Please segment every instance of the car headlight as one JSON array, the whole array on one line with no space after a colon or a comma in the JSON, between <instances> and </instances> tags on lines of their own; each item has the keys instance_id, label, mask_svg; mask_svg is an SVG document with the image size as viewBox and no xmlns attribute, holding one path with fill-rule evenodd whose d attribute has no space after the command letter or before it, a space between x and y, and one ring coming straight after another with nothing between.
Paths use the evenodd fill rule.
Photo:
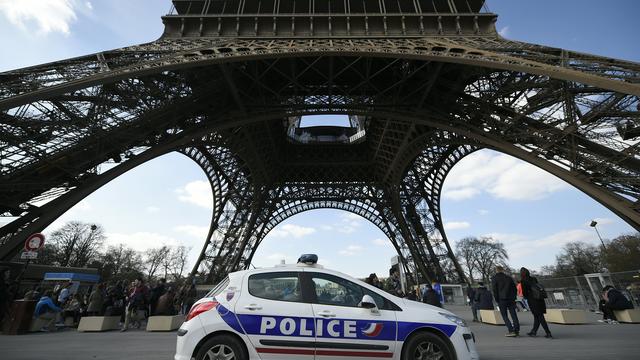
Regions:
<instances>
[{"instance_id":1,"label":"car headlight","mask_svg":"<svg viewBox=\"0 0 640 360\"><path fill-rule=\"evenodd\" d=\"M454 315L443 313L439 312L440 315L446 318L459 326L463 327L467 327L467 323L461 318Z\"/></svg>"}]
</instances>

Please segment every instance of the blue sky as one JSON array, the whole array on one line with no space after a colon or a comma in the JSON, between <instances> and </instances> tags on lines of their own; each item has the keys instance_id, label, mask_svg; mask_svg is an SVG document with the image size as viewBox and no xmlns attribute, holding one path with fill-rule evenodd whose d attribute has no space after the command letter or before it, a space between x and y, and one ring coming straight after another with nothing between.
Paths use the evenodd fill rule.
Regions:
<instances>
[{"instance_id":1,"label":"blue sky","mask_svg":"<svg viewBox=\"0 0 640 360\"><path fill-rule=\"evenodd\" d=\"M445 183L442 207L449 238L454 241L466 236L492 235L506 244L511 256L511 266L536 268L553 262L555 255L565 242L580 240L598 244L597 236L587 223L596 217L603 237L609 238L634 231L608 210L563 182L523 162L491 151L481 151L466 158L455 167ZM181 154L169 154L133 170L100 189L68 212L44 232L49 232L70 219L102 224L107 231L109 244L124 242L140 251L154 246L183 244L193 248L190 256L195 257L201 246L210 218L210 193L201 170ZM0 71L28 66L154 40L163 32L160 16L169 10L169 0L100 0L86 1L64 0L0 0ZM493 0L488 2L489 9L499 14L498 29L507 38L630 60L640 61L640 49L637 45L637 15L640 11L640 2L632 0L603 2L594 0L534 1ZM270 266L282 259L293 262L300 253L311 252L318 253L323 264L356 276L365 276L372 272L386 275L394 250L381 232L365 220L347 213L333 210L316 210L290 218L270 233L258 250L254 264L258 266Z\"/></svg>"}]
</instances>

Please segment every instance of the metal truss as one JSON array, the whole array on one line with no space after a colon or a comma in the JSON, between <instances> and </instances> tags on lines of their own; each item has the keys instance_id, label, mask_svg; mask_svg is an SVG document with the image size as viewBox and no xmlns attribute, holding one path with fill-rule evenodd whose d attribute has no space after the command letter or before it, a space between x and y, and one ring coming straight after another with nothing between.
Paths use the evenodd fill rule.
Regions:
<instances>
[{"instance_id":1,"label":"metal truss","mask_svg":"<svg viewBox=\"0 0 640 360\"><path fill-rule=\"evenodd\" d=\"M16 218L0 230L0 258L13 257L27 234L41 230L84 197L126 171L167 152L180 151L202 167L210 182L214 199L211 227L193 273L205 274L207 282L218 279L229 271L248 267L261 241L279 222L298 213L319 208L335 208L359 214L381 229L390 239L416 280L463 277L443 228L439 202L442 185L449 170L465 155L483 147L506 153L548 171L591 196L633 226L640 230L640 64L503 39L492 25L496 15L480 11L483 1L381 1L379 10L361 10L349 0L331 14L277 11L229 16L209 1L176 2L176 10L165 18L166 32L158 41L0 74L0 214ZM286 133L290 118L315 114L356 114L363 123L363 138L352 144L302 144L288 141ZM438 8L425 11L428 2ZM305 27L292 29L292 21ZM472 12L458 10L467 4Z\"/></svg>"}]
</instances>

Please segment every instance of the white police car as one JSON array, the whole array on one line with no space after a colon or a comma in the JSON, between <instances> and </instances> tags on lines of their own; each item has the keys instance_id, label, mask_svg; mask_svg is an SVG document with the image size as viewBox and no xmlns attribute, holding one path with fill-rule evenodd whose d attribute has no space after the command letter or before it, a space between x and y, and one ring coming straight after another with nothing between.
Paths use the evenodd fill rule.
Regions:
<instances>
[{"instance_id":1,"label":"white police car","mask_svg":"<svg viewBox=\"0 0 640 360\"><path fill-rule=\"evenodd\" d=\"M242 271L232 273L192 307L185 321L178 331L177 348L175 360L281 360L314 359L319 360L388 358L400 360L453 359L479 359L475 346L474 336L463 320L443 309L396 297L345 274L325 269L316 264L317 256L302 256L303 264Z\"/></svg>"}]
</instances>

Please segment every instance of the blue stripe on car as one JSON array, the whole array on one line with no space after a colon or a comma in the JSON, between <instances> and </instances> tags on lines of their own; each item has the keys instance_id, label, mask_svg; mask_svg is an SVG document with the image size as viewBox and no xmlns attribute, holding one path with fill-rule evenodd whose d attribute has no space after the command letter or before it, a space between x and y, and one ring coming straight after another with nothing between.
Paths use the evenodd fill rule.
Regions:
<instances>
[{"instance_id":1,"label":"blue stripe on car","mask_svg":"<svg viewBox=\"0 0 640 360\"><path fill-rule=\"evenodd\" d=\"M430 323L384 321L349 319L330 319L303 317L291 317L243 314L237 315L223 306L218 304L217 311L225 322L238 333L254 335L304 337L311 338L315 337L324 338L357 339L369 340L404 341L414 330L422 328L433 328L438 330L449 337L456 331L457 325ZM279 325L285 319L291 319L290 324L295 324L295 330L290 334L283 334ZM382 324L383 328L374 338L364 332L372 323ZM274 318L277 326L267 329L261 334L262 318ZM352 336L345 336L345 321L355 325L355 332L351 333ZM316 331L316 325L321 321L323 326L320 332ZM329 325L338 336L332 336L328 329Z\"/></svg>"}]
</instances>

